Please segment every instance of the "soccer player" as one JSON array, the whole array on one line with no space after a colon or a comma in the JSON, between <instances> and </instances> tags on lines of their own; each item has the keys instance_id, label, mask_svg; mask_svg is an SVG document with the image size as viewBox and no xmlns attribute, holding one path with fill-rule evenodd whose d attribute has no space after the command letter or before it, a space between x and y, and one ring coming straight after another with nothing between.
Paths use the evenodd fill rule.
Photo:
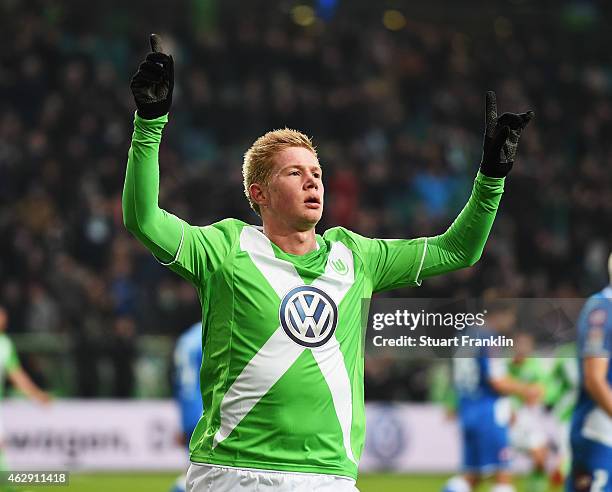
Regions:
<instances>
[{"instance_id":1,"label":"soccer player","mask_svg":"<svg viewBox=\"0 0 612 492\"><path fill-rule=\"evenodd\" d=\"M202 401L199 378L202 359L202 324L199 322L194 324L178 338L174 352L174 364L175 368L174 383L174 397L180 410L182 434L181 439L188 444L199 419L202 415ZM171 492L184 492L186 488L186 477L183 473L177 480Z\"/></svg>"},{"instance_id":2,"label":"soccer player","mask_svg":"<svg viewBox=\"0 0 612 492\"><path fill-rule=\"evenodd\" d=\"M511 416L510 402L506 396L511 395L521 398L525 402L534 403L542 396L542 389L539 385L519 381L508 374L508 361L490 348L482 347L474 357L459 357L461 353L453 359L455 390L457 394L457 412L462 434L463 474L450 478L442 492L471 492L487 475L493 475L494 484L491 490L495 492L514 492L515 488L512 484L512 476L509 469L510 461L509 427ZM487 338L490 334L490 330L494 329L505 332L514 324L514 315L511 308L492 305L487 314L487 328L481 331L480 336Z\"/></svg>"},{"instance_id":3,"label":"soccer player","mask_svg":"<svg viewBox=\"0 0 612 492\"><path fill-rule=\"evenodd\" d=\"M171 105L174 73L172 57L164 53L159 36L151 35L151 50L130 83L137 107L123 193L124 225L165 265L192 283L198 291L203 313L203 359L201 375L204 412L191 439L187 488L191 491L291 490L300 491L353 491L364 440L363 356L361 330L361 300L379 291L420 284L422 279L473 265L481 255L501 198L505 176L512 168L520 135L534 113L503 114L498 119L494 92L488 93L483 158L468 203L448 230L439 236L409 240L369 239L340 227L330 229L322 236L314 232L325 205L322 172L312 140L300 132L288 129L272 131L257 139L243 157L244 194L262 220L263 228L231 218L203 227L191 225L158 207L159 178L158 149Z\"/></svg>"},{"instance_id":4,"label":"soccer player","mask_svg":"<svg viewBox=\"0 0 612 492\"><path fill-rule=\"evenodd\" d=\"M570 434L572 461L570 474L566 483L566 491L571 492L612 492L612 298L612 253L608 263L611 284L588 299L578 318L578 338L577 342L579 371L579 395L573 415Z\"/></svg>"},{"instance_id":5,"label":"soccer player","mask_svg":"<svg viewBox=\"0 0 612 492\"><path fill-rule=\"evenodd\" d=\"M558 426L559 432L556 436L553 436L557 451L555 459L555 468L552 475L552 484L556 486L562 484L568 475L570 466L570 423L577 396L579 374L576 362L576 344L573 342L560 345L555 351L547 389L546 403L550 406L553 416Z\"/></svg>"},{"instance_id":6,"label":"soccer player","mask_svg":"<svg viewBox=\"0 0 612 492\"><path fill-rule=\"evenodd\" d=\"M533 467L527 478L526 488L528 492L544 492L548 489L547 462L549 456L548 439L544 424L545 414L543 402L527 402L514 396L512 400L514 413L510 430L510 443L513 448L527 455ZM530 333L523 332L517 334L514 338L514 355L509 364L508 371L509 375L518 381L540 385L543 394L547 383L548 375L542 361L534 355L534 339Z\"/></svg>"},{"instance_id":7,"label":"soccer player","mask_svg":"<svg viewBox=\"0 0 612 492\"><path fill-rule=\"evenodd\" d=\"M4 380L6 375L14 386L31 399L36 401L41 404L48 404L50 401L50 396L33 382L21 366L13 343L6 333L9 319L7 311L0 305L0 400L3 396ZM4 443L3 432L0 426L0 471L7 469L4 454Z\"/></svg>"}]
</instances>

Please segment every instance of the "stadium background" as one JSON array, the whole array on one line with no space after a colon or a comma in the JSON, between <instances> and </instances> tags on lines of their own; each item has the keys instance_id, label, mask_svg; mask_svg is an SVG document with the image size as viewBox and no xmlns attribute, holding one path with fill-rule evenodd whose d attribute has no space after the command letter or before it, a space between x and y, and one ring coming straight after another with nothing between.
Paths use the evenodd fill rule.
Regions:
<instances>
[{"instance_id":1,"label":"stadium background","mask_svg":"<svg viewBox=\"0 0 612 492\"><path fill-rule=\"evenodd\" d=\"M146 52L149 32L161 33L176 61L175 98L160 153L162 206L191 222L201 225L230 216L256 222L243 196L240 170L241 156L255 138L271 128L290 126L313 136L324 170L328 197L320 230L339 224L371 237L415 237L438 234L450 223L466 199L480 159L485 90L496 89L501 111L535 110L536 118L524 135L495 226L481 261L474 267L389 295L429 297L481 296L491 288L508 297L585 297L607 283L605 261L612 245L612 103L612 61L609 54L611 5L603 1L543 1L517 0L482 2L323 0L317 2L196 0L171 4L144 1L99 3L1 0L0 5L0 94L0 302L10 313L9 329L26 370L58 399L141 399L170 397L171 350L176 336L199 318L196 291L162 267L123 229L120 202L134 109L128 81ZM366 365L366 400L424 402L432 397L432 361L376 360ZM393 490L374 480L371 490Z\"/></svg>"}]
</instances>

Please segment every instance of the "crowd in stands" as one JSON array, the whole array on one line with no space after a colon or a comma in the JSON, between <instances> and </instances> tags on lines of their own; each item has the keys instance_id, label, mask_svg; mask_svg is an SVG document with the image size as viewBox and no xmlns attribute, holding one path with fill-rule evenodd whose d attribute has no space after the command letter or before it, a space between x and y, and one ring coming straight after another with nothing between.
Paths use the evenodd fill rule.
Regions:
<instances>
[{"instance_id":1,"label":"crowd in stands","mask_svg":"<svg viewBox=\"0 0 612 492\"><path fill-rule=\"evenodd\" d=\"M582 23L554 14L539 19L508 10L476 22L467 14L452 23L414 17L404 10L404 26L394 31L383 26L381 6L374 1L353 12L339 8L330 18L299 26L284 2L202 2L208 9L188 2L144 18L137 2L107 8L86 4L0 1L2 22L0 61L0 303L10 311L10 332L69 334L80 396L97 396L96 359L109 356L125 376L113 391L118 397L133 394L131 374L139 334L177 335L200 316L197 295L189 284L160 266L126 231L122 223L121 194L135 108L128 81L148 51L148 34L154 30L163 36L175 60L175 97L160 152L161 183L160 206L192 223L204 225L230 216L258 223L242 193L241 156L257 137L272 128L293 127L312 136L318 149L326 187L325 215L318 232L339 224L369 237L408 238L442 233L467 200L481 155L485 91L496 90L501 112L534 109L536 116L523 136L494 229L480 262L475 267L423 282L422 287L392 293L401 296L477 296L493 286L509 297L585 297L607 282L605 261L612 245L612 79L609 54L610 33L596 8ZM373 378L390 373L379 386L390 397L420 397L418 382L410 387L410 375L378 365Z\"/></svg>"}]
</instances>

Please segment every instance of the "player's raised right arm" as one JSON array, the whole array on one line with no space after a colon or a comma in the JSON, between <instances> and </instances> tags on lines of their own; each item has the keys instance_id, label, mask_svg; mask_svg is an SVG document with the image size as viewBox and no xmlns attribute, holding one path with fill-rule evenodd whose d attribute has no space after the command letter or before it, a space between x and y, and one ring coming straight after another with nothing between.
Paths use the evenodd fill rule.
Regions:
<instances>
[{"instance_id":1,"label":"player's raised right arm","mask_svg":"<svg viewBox=\"0 0 612 492\"><path fill-rule=\"evenodd\" d=\"M128 160L122 200L123 217L126 228L162 262L170 262L174 258L180 244L183 232L181 223L178 219L159 207L158 203L159 185L159 176L158 153L163 128L167 121L167 115L153 120L144 120L136 114L134 120L134 129L131 146L128 152Z\"/></svg>"},{"instance_id":2,"label":"player's raised right arm","mask_svg":"<svg viewBox=\"0 0 612 492\"><path fill-rule=\"evenodd\" d=\"M234 219L226 219L204 227L193 226L160 208L158 202L160 173L159 172L158 155L163 129L168 120L168 114L171 104L174 78L172 57L164 53L159 36L152 34L150 40L152 49L132 79L130 86L137 106L137 111L134 118L134 133L128 155L128 162L122 200L124 222L127 229L133 234L165 265L198 287L223 263L236 241L239 228Z\"/></svg>"},{"instance_id":3,"label":"player's raised right arm","mask_svg":"<svg viewBox=\"0 0 612 492\"><path fill-rule=\"evenodd\" d=\"M158 204L159 184L159 173L158 154L163 129L168 120L168 113L172 100L173 78L173 58L164 53L159 36L153 34L150 39L152 51L141 64L130 85L138 109L134 118L134 129L131 146L128 153L128 161L122 201L124 223L127 229L133 234L162 262L169 262L174 259L184 234L184 225L175 217L160 208Z\"/></svg>"}]
</instances>

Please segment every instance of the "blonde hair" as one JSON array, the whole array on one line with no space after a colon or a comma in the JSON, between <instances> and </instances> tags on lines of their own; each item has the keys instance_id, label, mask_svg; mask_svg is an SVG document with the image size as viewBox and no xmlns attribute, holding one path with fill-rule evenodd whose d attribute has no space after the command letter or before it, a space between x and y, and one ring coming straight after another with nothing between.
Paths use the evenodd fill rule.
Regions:
<instances>
[{"instance_id":1,"label":"blonde hair","mask_svg":"<svg viewBox=\"0 0 612 492\"><path fill-rule=\"evenodd\" d=\"M254 142L244 155L242 170L243 176L244 192L252 209L259 215L261 215L259 205L252 200L249 190L251 184L256 183L267 185L269 181L273 167L272 158L279 152L287 148L294 147L301 147L309 150L317 157L316 150L310 138L304 134L296 130L285 128L271 131L260 137Z\"/></svg>"}]
</instances>

